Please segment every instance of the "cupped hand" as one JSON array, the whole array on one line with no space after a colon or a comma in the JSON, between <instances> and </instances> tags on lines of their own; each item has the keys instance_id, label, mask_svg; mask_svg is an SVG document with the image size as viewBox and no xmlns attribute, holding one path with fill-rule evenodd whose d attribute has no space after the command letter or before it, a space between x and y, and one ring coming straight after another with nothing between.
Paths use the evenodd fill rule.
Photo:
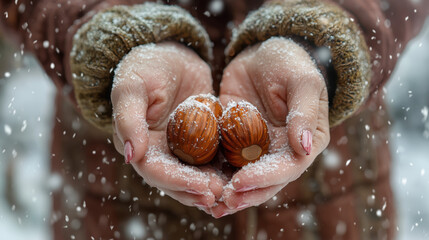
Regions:
<instances>
[{"instance_id":1,"label":"cupped hand","mask_svg":"<svg viewBox=\"0 0 429 240\"><path fill-rule=\"evenodd\" d=\"M225 70L221 84L220 93L221 104L225 105L230 101L238 101L245 100L255 105L267 121L271 142L268 154L262 157L260 161L249 164L236 172L225 189L222 196L223 201L211 209L212 215L218 217L230 214L248 207L260 205L271 198L290 182L298 178L311 164L319 153L326 148L330 140L328 114L328 97L325 81L307 52L299 45L289 39L283 38L272 38L262 43L248 48L233 59Z\"/></svg>"},{"instance_id":2,"label":"cupped hand","mask_svg":"<svg viewBox=\"0 0 429 240\"><path fill-rule=\"evenodd\" d=\"M115 71L113 86L111 96L113 107L113 117L114 143L117 151L125 156L125 161L131 163L135 169L149 185L156 187L183 204L189 206L195 206L207 212L209 207L213 206L215 200L221 196L223 184L222 180L213 167L209 165L198 167L182 164L170 151L167 145L166 130L169 116L179 104L191 95L213 92L210 68L199 56L190 49L177 43L167 42L163 43L143 45L132 49L122 60Z\"/></svg>"}]
</instances>

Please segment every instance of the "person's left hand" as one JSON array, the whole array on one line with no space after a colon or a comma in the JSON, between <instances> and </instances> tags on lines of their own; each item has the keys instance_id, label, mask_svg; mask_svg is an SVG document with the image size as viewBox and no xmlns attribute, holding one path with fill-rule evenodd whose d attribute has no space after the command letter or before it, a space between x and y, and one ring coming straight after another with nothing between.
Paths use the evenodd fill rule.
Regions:
<instances>
[{"instance_id":1,"label":"person's left hand","mask_svg":"<svg viewBox=\"0 0 429 240\"><path fill-rule=\"evenodd\" d=\"M225 70L221 84L220 99L225 107L229 101L236 101L245 100L255 105L267 121L271 142L269 153L256 162L248 165L237 171L224 189L222 197L223 201L211 208L212 215L217 218L227 215L252 206L260 205L271 198L290 182L295 180L308 168L319 153L326 148L330 140L328 114L328 97L325 81L307 52L300 46L291 40L283 38L272 38L260 44L256 45L245 50L233 59Z\"/></svg>"},{"instance_id":2,"label":"person's left hand","mask_svg":"<svg viewBox=\"0 0 429 240\"><path fill-rule=\"evenodd\" d=\"M112 88L111 97L113 108L113 138L114 144L119 153L123 154L126 162L131 163L135 170L150 186L155 187L179 202L187 206L194 206L206 212L213 206L222 193L224 182L221 175L215 166L208 164L200 166L189 166L181 162L176 156L172 154L168 146L166 132L169 116L180 103L190 96L209 93L213 92L211 72L209 66L191 49L177 42L164 42L153 44L148 44L133 48L122 60L115 70L114 83Z\"/></svg>"}]
</instances>

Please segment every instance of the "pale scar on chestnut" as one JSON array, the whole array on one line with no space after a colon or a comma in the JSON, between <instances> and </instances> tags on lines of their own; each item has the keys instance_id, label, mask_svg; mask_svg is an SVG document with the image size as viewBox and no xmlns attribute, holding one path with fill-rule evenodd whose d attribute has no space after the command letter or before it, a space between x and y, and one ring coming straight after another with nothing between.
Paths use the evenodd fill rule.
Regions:
<instances>
[{"instance_id":1,"label":"pale scar on chestnut","mask_svg":"<svg viewBox=\"0 0 429 240\"><path fill-rule=\"evenodd\" d=\"M262 117L258 110L250 103L242 101L243 102L236 103L226 109L220 121L221 142L223 153L229 163L234 166L240 167L259 160L262 155L267 154L270 142L266 121Z\"/></svg>"}]
</instances>

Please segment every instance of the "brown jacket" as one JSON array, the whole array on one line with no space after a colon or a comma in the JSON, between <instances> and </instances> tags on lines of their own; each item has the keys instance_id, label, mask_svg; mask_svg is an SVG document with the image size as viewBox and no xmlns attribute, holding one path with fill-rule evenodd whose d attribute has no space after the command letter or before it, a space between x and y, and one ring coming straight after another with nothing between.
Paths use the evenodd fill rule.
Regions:
<instances>
[{"instance_id":1,"label":"brown jacket","mask_svg":"<svg viewBox=\"0 0 429 240\"><path fill-rule=\"evenodd\" d=\"M382 102L382 92L378 91L388 79L400 54L409 40L418 32L429 9L428 1L394 0L387 1L367 0L345 0L337 1L340 7L347 11L362 31L372 64L372 75L369 88L370 98L358 114L353 115L340 125L331 129L331 142L327 150L323 152L305 174L282 190L275 198L260 206L217 220L193 208L184 207L145 184L129 166L123 164L122 157L115 152L110 136L94 128L75 111L75 87L72 82L69 57L72 47L72 35L98 11L120 4L133 5L144 1L121 0L99 1L64 0L56 1L43 0L33 1L0 1L1 12L7 12L2 18L8 27L15 30L26 49L33 51L59 90L57 101L57 119L54 130L52 162L53 171L64 177L63 188L55 193L52 220L55 239L69 239L72 234L77 239L131 239L141 230L145 237L154 237L158 239L252 239L318 239L392 239L395 231L394 204L389 183L390 156L387 142L387 114ZM178 1L195 17L199 19L214 43L214 57L213 66L217 89L225 57L223 53L230 35L228 22L241 23L249 11L259 9L263 1L240 1L226 0L222 13L208 17L204 12L208 9L209 1ZM176 1L167 1L173 5ZM302 1L312 3L316 1ZM132 226L139 226L137 230Z\"/></svg>"}]
</instances>

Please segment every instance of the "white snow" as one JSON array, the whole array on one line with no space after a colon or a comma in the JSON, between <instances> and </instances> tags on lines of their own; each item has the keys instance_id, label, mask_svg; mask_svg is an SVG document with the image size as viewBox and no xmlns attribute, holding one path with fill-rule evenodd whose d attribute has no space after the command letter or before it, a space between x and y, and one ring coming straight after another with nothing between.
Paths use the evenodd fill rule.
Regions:
<instances>
[{"instance_id":1,"label":"white snow","mask_svg":"<svg viewBox=\"0 0 429 240\"><path fill-rule=\"evenodd\" d=\"M429 144L429 121L427 117L429 98L427 94L429 70L427 66L429 59L429 19L425 25L424 30L410 44L403 53L394 72L386 88L387 92L387 98L395 101L387 101L391 118L391 133L389 142L393 159L391 182L393 188L395 200L395 206L397 213L397 226L398 232L397 239L406 240L429 239L429 206L426 201L429 196L429 177L424 170L428 168Z\"/></svg>"},{"instance_id":2,"label":"white snow","mask_svg":"<svg viewBox=\"0 0 429 240\"><path fill-rule=\"evenodd\" d=\"M52 206L50 192L59 188L61 181L55 174L51 177L50 170L49 154L53 107L54 87L52 83L40 68L35 59L29 56L25 56L20 69L10 69L4 75L6 79L0 79L0 126L3 126L0 132L0 225L1 239L23 240L27 239L44 240L53 238L49 223L51 219L50 212ZM7 202L5 195L7 185L13 188L14 202ZM11 178L7 179L7 172L11 174ZM15 57L21 57L18 52Z\"/></svg>"},{"instance_id":3,"label":"white snow","mask_svg":"<svg viewBox=\"0 0 429 240\"><path fill-rule=\"evenodd\" d=\"M427 106L425 106L421 109L421 113L423 116L422 122L425 122L428 118L428 113L429 111Z\"/></svg>"},{"instance_id":4,"label":"white snow","mask_svg":"<svg viewBox=\"0 0 429 240\"><path fill-rule=\"evenodd\" d=\"M4 131L6 135L11 135L12 133L12 128L7 124L5 124L4 127Z\"/></svg>"},{"instance_id":5,"label":"white snow","mask_svg":"<svg viewBox=\"0 0 429 240\"><path fill-rule=\"evenodd\" d=\"M221 14L224 9L224 4L222 0L212 0L209 4L208 8L210 13L214 15L216 15Z\"/></svg>"}]
</instances>

